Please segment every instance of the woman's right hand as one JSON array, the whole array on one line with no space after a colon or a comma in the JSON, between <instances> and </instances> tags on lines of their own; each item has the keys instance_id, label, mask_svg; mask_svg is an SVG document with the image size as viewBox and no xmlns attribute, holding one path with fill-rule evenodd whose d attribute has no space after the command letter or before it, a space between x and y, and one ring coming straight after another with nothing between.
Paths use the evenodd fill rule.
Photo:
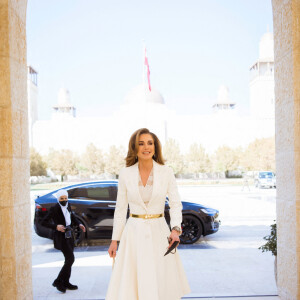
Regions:
<instances>
[{"instance_id":1,"label":"woman's right hand","mask_svg":"<svg viewBox=\"0 0 300 300\"><path fill-rule=\"evenodd\" d=\"M56 229L61 232L65 232L65 226L63 225L57 225Z\"/></svg>"},{"instance_id":2,"label":"woman's right hand","mask_svg":"<svg viewBox=\"0 0 300 300\"><path fill-rule=\"evenodd\" d=\"M113 240L112 240L109 248L108 251L110 257L113 258L117 255L116 254L118 246L117 241Z\"/></svg>"}]
</instances>

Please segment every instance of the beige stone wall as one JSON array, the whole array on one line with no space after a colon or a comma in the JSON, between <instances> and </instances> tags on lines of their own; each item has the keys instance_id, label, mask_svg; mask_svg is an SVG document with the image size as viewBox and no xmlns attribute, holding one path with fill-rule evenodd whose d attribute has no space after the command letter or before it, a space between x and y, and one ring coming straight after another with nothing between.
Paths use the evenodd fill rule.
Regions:
<instances>
[{"instance_id":1,"label":"beige stone wall","mask_svg":"<svg viewBox=\"0 0 300 300\"><path fill-rule=\"evenodd\" d=\"M26 85L27 81L26 62L26 14L27 0L0 0L0 299L32 299L31 258L31 235L29 181L29 165L27 107L27 98Z\"/></svg>"},{"instance_id":2,"label":"beige stone wall","mask_svg":"<svg viewBox=\"0 0 300 300\"><path fill-rule=\"evenodd\" d=\"M281 299L300 299L300 221L300 26L299 20L300 14L300 0L273 0L274 40L275 62L275 90L276 106L275 110L276 126L276 152L277 186L277 215L278 237L278 291Z\"/></svg>"}]
</instances>

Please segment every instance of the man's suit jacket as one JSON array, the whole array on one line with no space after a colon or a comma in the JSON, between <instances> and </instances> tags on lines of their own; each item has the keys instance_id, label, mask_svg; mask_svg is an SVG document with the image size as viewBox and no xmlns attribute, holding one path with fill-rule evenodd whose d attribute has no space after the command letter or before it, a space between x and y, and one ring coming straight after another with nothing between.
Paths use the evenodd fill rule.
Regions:
<instances>
[{"instance_id":1,"label":"man's suit jacket","mask_svg":"<svg viewBox=\"0 0 300 300\"><path fill-rule=\"evenodd\" d=\"M178 191L174 174L171 168L167 166L159 164L153 160L153 187L152 196L147 206L145 204L140 195L138 183L139 179L139 174L138 163L132 166L124 168L120 171L119 177L118 192L115 212L114 215L114 225L113 229L112 240L120 240L126 221L127 210L129 203L130 213L135 214L157 214L164 213L166 196L168 196L169 200L171 224L171 228L175 226L181 227L182 217L182 205Z\"/></svg>"},{"instance_id":2,"label":"man's suit jacket","mask_svg":"<svg viewBox=\"0 0 300 300\"><path fill-rule=\"evenodd\" d=\"M57 202L57 204L50 208L49 212L48 213L43 219L40 225L53 229L54 233L53 237L54 247L59 250L61 250L62 244L64 242L65 238L65 233L61 232L56 229L57 225L62 225L66 226L65 218L63 214L62 210L59 204ZM71 218L71 226L78 225L82 224L79 221L72 212L72 211L69 203L68 208ZM52 219L53 223L51 221Z\"/></svg>"}]
</instances>

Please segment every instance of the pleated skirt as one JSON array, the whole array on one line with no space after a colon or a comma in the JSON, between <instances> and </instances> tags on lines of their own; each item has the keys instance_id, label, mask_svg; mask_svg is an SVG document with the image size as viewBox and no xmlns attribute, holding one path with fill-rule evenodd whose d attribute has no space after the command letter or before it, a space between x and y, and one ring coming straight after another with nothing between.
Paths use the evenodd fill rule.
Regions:
<instances>
[{"instance_id":1,"label":"pleated skirt","mask_svg":"<svg viewBox=\"0 0 300 300\"><path fill-rule=\"evenodd\" d=\"M168 246L168 242L167 237L171 234L164 217L152 219L142 219L130 217L125 226L120 242L106 297L106 300L179 300L184 295L190 293L190 289L178 251L174 254L170 254L164 256Z\"/></svg>"}]
</instances>

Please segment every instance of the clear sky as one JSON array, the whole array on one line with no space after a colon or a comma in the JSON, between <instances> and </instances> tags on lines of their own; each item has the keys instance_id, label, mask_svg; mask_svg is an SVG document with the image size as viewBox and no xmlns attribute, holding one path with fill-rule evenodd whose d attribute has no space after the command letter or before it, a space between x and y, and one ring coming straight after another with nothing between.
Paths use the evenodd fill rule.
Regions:
<instances>
[{"instance_id":1,"label":"clear sky","mask_svg":"<svg viewBox=\"0 0 300 300\"><path fill-rule=\"evenodd\" d=\"M259 40L269 27L273 31L271 0L153 0L149 1L141 0L126 1L122 0L28 0L27 17L27 39L28 63L38 71L39 100L39 119L50 119L52 107L57 101L57 94L60 87L66 87L70 92L72 104L77 107L77 116L104 116L110 114L121 105L127 93L138 84L142 83L143 54L142 47L142 39L146 41L147 50L150 67L152 87L161 92L168 107L175 110L180 114L201 114L210 113L212 104L216 99L219 86L223 84L228 86L231 99L237 103L240 113L247 113L249 103L249 67L257 60Z\"/></svg>"}]
</instances>

